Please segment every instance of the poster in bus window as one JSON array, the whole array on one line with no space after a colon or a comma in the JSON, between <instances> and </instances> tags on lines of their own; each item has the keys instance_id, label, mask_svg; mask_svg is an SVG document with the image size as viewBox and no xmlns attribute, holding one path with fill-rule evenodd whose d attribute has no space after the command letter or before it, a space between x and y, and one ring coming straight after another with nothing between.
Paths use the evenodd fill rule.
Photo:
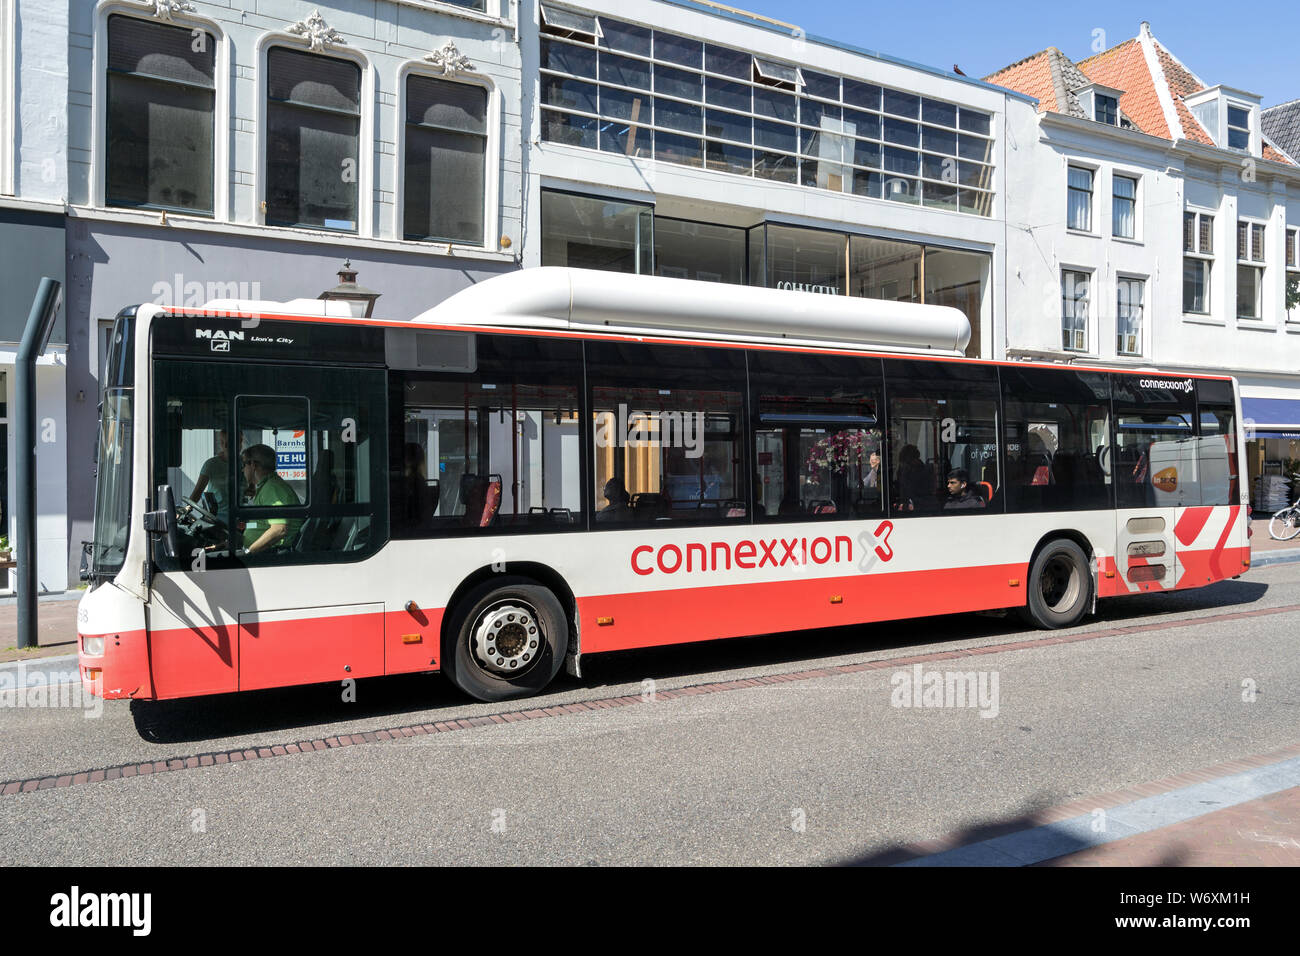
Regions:
<instances>
[{"instance_id":1,"label":"poster in bus window","mask_svg":"<svg viewBox=\"0 0 1300 956\"><path fill-rule=\"evenodd\" d=\"M307 475L306 430L284 430L276 433L275 438L276 466L277 474L286 481L306 481Z\"/></svg>"}]
</instances>

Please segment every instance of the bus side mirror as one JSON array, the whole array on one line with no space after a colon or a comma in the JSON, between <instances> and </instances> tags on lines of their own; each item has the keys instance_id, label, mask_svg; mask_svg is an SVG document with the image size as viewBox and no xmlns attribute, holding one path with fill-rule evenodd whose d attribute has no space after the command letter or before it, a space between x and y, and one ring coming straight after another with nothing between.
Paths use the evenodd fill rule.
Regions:
<instances>
[{"instance_id":1,"label":"bus side mirror","mask_svg":"<svg viewBox=\"0 0 1300 956\"><path fill-rule=\"evenodd\" d=\"M158 485L155 501L161 505L161 509L144 513L144 530L151 535L161 535L164 552L170 560L175 560L179 549L176 525L176 511L173 494L169 485Z\"/></svg>"},{"instance_id":2,"label":"bus side mirror","mask_svg":"<svg viewBox=\"0 0 1300 956\"><path fill-rule=\"evenodd\" d=\"M79 568L79 580L83 582L90 580L91 574L91 558L93 543L89 541L83 541L81 544L81 552Z\"/></svg>"}]
</instances>

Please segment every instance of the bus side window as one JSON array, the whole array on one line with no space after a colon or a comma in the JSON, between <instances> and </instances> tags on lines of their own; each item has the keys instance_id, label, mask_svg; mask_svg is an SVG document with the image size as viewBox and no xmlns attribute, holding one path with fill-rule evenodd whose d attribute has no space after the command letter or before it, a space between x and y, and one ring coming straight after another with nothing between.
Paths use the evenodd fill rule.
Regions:
<instances>
[{"instance_id":1,"label":"bus side window","mask_svg":"<svg viewBox=\"0 0 1300 956\"><path fill-rule=\"evenodd\" d=\"M480 334L475 337L477 353L473 373L406 371L390 373L391 410L389 462L392 534L399 539L493 533L539 533L575 529L582 502L578 384L582 379L580 351L576 343L520 336Z\"/></svg>"},{"instance_id":2,"label":"bus side window","mask_svg":"<svg viewBox=\"0 0 1300 956\"><path fill-rule=\"evenodd\" d=\"M891 513L901 516L1001 512L1004 498L999 465L998 374L994 367L955 363L889 359L884 361L889 407L890 499ZM965 474L966 491L949 490L948 477Z\"/></svg>"},{"instance_id":3,"label":"bus side window","mask_svg":"<svg viewBox=\"0 0 1300 956\"><path fill-rule=\"evenodd\" d=\"M754 495L756 518L761 521L825 520L873 517L883 514L887 470L884 463L880 359L835 355L791 354L750 352L751 409L754 421Z\"/></svg>"},{"instance_id":4,"label":"bus side window","mask_svg":"<svg viewBox=\"0 0 1300 956\"><path fill-rule=\"evenodd\" d=\"M1196 384L1199 414L1198 452L1201 483L1201 505L1232 505L1240 502L1240 471L1242 464L1238 459L1238 441L1235 410L1231 382L1219 380L1198 380Z\"/></svg>"},{"instance_id":5,"label":"bus side window","mask_svg":"<svg viewBox=\"0 0 1300 956\"><path fill-rule=\"evenodd\" d=\"M631 342L588 342L587 366L591 395L594 500L590 506L593 529L677 522L722 523L746 519L745 495L750 476L746 466L744 411L745 353L732 349L654 345Z\"/></svg>"},{"instance_id":6,"label":"bus side window","mask_svg":"<svg viewBox=\"0 0 1300 956\"><path fill-rule=\"evenodd\" d=\"M1103 509L1112 507L1106 461L1111 382L1105 373L1009 367L1000 369L1004 400L1007 509L1013 512L1056 511Z\"/></svg>"}]
</instances>

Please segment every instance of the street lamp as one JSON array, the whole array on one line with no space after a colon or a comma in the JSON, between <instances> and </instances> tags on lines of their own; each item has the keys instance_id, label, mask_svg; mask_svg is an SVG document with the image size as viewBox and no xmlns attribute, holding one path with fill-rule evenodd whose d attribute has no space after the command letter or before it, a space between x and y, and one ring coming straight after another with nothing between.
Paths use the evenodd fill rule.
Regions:
<instances>
[{"instance_id":1,"label":"street lamp","mask_svg":"<svg viewBox=\"0 0 1300 956\"><path fill-rule=\"evenodd\" d=\"M318 298L322 300L337 300L346 302L353 318L371 318L374 302L382 294L357 285L357 271L352 268L350 260L345 260L344 266L337 274L340 281L337 286L320 294Z\"/></svg>"}]
</instances>

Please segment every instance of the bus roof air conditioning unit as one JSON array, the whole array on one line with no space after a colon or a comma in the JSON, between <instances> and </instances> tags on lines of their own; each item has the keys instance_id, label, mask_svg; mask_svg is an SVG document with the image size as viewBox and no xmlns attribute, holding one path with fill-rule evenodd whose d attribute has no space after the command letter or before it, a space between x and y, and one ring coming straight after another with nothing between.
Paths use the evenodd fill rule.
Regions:
<instances>
[{"instance_id":1,"label":"bus roof air conditioning unit","mask_svg":"<svg viewBox=\"0 0 1300 956\"><path fill-rule=\"evenodd\" d=\"M955 308L671 278L544 266L497 276L471 286L415 318L413 322L437 325L562 330L714 339L723 338L735 341L856 348L932 354L962 355L971 337L970 323L964 314Z\"/></svg>"}]
</instances>

